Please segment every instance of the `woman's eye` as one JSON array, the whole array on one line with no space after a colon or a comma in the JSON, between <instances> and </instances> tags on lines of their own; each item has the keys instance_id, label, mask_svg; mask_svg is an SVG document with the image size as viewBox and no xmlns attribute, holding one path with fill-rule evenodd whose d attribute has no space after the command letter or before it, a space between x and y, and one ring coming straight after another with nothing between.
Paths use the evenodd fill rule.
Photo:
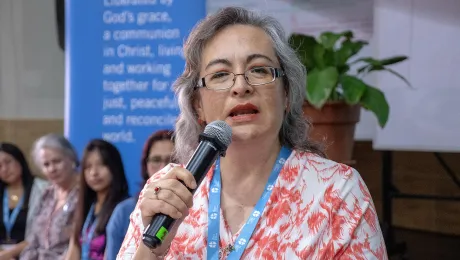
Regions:
<instances>
[{"instance_id":1,"label":"woman's eye","mask_svg":"<svg viewBox=\"0 0 460 260\"><path fill-rule=\"evenodd\" d=\"M270 72L268 68L264 67L256 67L251 69L251 73L262 74L269 74Z\"/></svg>"},{"instance_id":2,"label":"woman's eye","mask_svg":"<svg viewBox=\"0 0 460 260\"><path fill-rule=\"evenodd\" d=\"M216 73L212 74L212 75L211 79L216 79L228 76L230 74L227 72L220 72Z\"/></svg>"}]
</instances>

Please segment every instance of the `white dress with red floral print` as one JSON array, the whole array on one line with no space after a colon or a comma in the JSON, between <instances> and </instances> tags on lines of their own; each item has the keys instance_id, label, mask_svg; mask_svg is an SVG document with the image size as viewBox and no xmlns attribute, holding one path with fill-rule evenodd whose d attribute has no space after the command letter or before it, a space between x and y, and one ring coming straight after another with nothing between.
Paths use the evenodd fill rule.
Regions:
<instances>
[{"instance_id":1,"label":"white dress with red floral print","mask_svg":"<svg viewBox=\"0 0 460 260\"><path fill-rule=\"evenodd\" d=\"M357 171L351 167L331 161L310 153L293 151L280 173L266 207L243 254L241 259L388 259L375 208L370 194L365 184ZM194 195L194 206L179 228L165 259L206 259L208 215L208 195L210 182L214 171L213 166ZM117 259L132 259L137 248L142 239L143 225L139 209L137 205L130 218L130 225L119 253ZM232 244L239 234L232 234L221 213L220 249ZM173 165L171 164L150 178L148 182L152 182L167 172Z\"/></svg>"}]
</instances>

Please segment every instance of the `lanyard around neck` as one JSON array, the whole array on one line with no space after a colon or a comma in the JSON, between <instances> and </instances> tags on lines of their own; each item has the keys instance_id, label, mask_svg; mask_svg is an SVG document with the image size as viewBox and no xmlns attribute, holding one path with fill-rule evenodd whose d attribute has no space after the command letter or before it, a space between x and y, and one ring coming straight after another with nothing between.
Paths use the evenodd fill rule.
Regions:
<instances>
[{"instance_id":1,"label":"lanyard around neck","mask_svg":"<svg viewBox=\"0 0 460 260\"><path fill-rule=\"evenodd\" d=\"M285 162L291 154L291 150L285 147L282 147L277 159L264 190L260 198L236 240L234 245L230 246L228 257L228 259L240 259L248 243L263 212L268 201L279 174ZM220 231L220 214L221 184L220 159L217 159L214 172L210 187L209 196L208 223L208 232L207 255L207 260L215 259L219 259L222 253L219 253Z\"/></svg>"},{"instance_id":2,"label":"lanyard around neck","mask_svg":"<svg viewBox=\"0 0 460 260\"><path fill-rule=\"evenodd\" d=\"M90 208L83 226L81 234L82 238L82 250L81 259L84 260L89 260L90 247L91 241L94 235L96 226L97 224L97 217L92 221L94 214L95 206L94 202Z\"/></svg>"},{"instance_id":3,"label":"lanyard around neck","mask_svg":"<svg viewBox=\"0 0 460 260\"><path fill-rule=\"evenodd\" d=\"M3 222L5 227L7 238L7 240L11 239L11 232L14 225L16 221L22 207L23 207L24 201L24 196L21 197L21 198L14 209L13 210L10 216L9 208L9 201L8 192L6 188L5 189L3 193Z\"/></svg>"}]
</instances>

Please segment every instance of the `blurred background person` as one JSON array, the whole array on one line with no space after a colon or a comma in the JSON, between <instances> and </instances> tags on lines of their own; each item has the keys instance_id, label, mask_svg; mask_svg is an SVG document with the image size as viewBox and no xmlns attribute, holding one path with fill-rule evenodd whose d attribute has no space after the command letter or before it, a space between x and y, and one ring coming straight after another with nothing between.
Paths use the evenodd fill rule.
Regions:
<instances>
[{"instance_id":1,"label":"blurred background person","mask_svg":"<svg viewBox=\"0 0 460 260\"><path fill-rule=\"evenodd\" d=\"M80 181L80 190L78 208L76 214L75 224L67 258L74 260L80 259L85 260L100 260L104 259L106 243L106 226L113 211L117 204L129 197L128 185L121 156L117 148L110 143L99 139L94 139L88 144L85 149L82 162L82 177Z\"/></svg>"},{"instance_id":2,"label":"blurred background person","mask_svg":"<svg viewBox=\"0 0 460 260\"><path fill-rule=\"evenodd\" d=\"M141 163L142 187L148 179L148 178L171 162L174 149L173 135L173 131L169 130L159 130L151 135L146 141L143 148ZM106 259L115 259L118 253L128 228L130 215L134 209L138 198L138 194L122 202L115 208L107 226L107 236Z\"/></svg>"},{"instance_id":3,"label":"blurred background person","mask_svg":"<svg viewBox=\"0 0 460 260\"><path fill-rule=\"evenodd\" d=\"M78 156L70 142L64 136L57 134L48 134L37 139L33 146L32 152L32 156L36 165L49 180L50 186L45 189L42 196L39 200L38 208L32 217L33 221L30 233L26 239L28 245L20 255L20 259L29 260L39 259L42 260L53 260L62 259L67 251L74 219L74 213L78 197Z\"/></svg>"},{"instance_id":4,"label":"blurred background person","mask_svg":"<svg viewBox=\"0 0 460 260\"><path fill-rule=\"evenodd\" d=\"M27 218L30 200L30 196L34 178L31 172L23 152L15 145L11 143L2 142L0 145L0 193L4 198L0 201L2 212L3 220L0 226L0 242L1 248L0 259L10 259L13 255L17 256L26 245L23 241L25 237Z\"/></svg>"}]
</instances>

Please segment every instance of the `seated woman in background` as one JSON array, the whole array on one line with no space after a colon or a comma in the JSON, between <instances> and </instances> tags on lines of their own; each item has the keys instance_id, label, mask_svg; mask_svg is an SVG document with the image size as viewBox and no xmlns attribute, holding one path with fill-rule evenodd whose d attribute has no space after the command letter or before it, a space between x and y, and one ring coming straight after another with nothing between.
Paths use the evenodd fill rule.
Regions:
<instances>
[{"instance_id":1,"label":"seated woman in background","mask_svg":"<svg viewBox=\"0 0 460 260\"><path fill-rule=\"evenodd\" d=\"M33 221L33 225L29 234L26 239L28 245L20 255L20 259L29 260L56 260L63 259L68 248L76 205L78 197L78 176L76 172L78 165L78 157L73 147L67 139L61 135L57 134L49 134L39 138L33 145L32 154L33 159L36 165L48 179L50 186L45 189L42 196L39 200L38 208L32 217Z\"/></svg>"},{"instance_id":2,"label":"seated woman in background","mask_svg":"<svg viewBox=\"0 0 460 260\"><path fill-rule=\"evenodd\" d=\"M3 220L0 226L0 244L1 248L0 259L8 259L18 255L21 250L25 247L25 243L21 243L25 237L26 223L31 190L34 178L32 175L24 155L20 149L14 144L4 142L0 144L0 193L4 198L0 201L2 212ZM10 253L8 249L14 249Z\"/></svg>"},{"instance_id":3,"label":"seated woman in background","mask_svg":"<svg viewBox=\"0 0 460 260\"><path fill-rule=\"evenodd\" d=\"M174 149L174 145L172 137L174 133L170 130L159 130L150 136L147 140L144 145L141 161L142 186L144 186L148 178L171 162L171 157ZM129 219L130 215L134 209L138 198L135 196L122 202L115 208L107 226L107 236L106 259L110 260L115 259L117 255L124 238L129 225Z\"/></svg>"},{"instance_id":4,"label":"seated woman in background","mask_svg":"<svg viewBox=\"0 0 460 260\"><path fill-rule=\"evenodd\" d=\"M117 148L108 142L97 139L91 141L86 147L84 152L82 164L82 171L83 175L80 182L80 191L78 207L76 214L75 224L67 258L74 260L100 260L104 259L104 255L106 242L106 226L113 211L117 204L124 200L128 197L128 185L121 156Z\"/></svg>"}]
</instances>

